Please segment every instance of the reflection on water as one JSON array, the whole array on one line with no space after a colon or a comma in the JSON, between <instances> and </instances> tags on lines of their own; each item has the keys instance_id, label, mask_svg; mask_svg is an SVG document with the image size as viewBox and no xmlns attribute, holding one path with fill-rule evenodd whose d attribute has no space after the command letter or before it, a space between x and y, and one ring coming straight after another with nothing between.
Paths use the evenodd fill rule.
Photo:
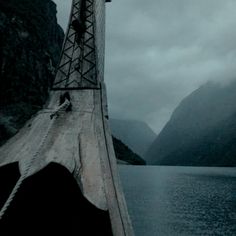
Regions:
<instances>
[{"instance_id":1,"label":"reflection on water","mask_svg":"<svg viewBox=\"0 0 236 236\"><path fill-rule=\"evenodd\" d=\"M120 173L129 211L134 228L136 236L175 235L184 235L188 236L195 235L228 235L226 236L236 235L236 168L181 167L149 166L133 167L135 166L120 166Z\"/></svg>"}]
</instances>

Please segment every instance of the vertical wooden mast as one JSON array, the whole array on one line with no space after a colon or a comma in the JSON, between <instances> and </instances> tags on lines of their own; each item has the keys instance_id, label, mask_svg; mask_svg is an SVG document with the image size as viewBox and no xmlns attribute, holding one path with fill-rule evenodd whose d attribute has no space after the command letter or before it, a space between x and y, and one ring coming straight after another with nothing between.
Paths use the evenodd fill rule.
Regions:
<instances>
[{"instance_id":1,"label":"vertical wooden mast","mask_svg":"<svg viewBox=\"0 0 236 236\"><path fill-rule=\"evenodd\" d=\"M94 121L98 125L98 136L98 148L97 150L99 154L103 181L104 181L104 189L106 197L106 202L109 212L114 235L132 236L133 232L119 178L116 161L108 119L107 102L106 89L104 79L105 21L105 2L110 2L110 0L73 0L72 5L71 13L62 51L61 60L57 72L55 81L51 90L96 90L93 95L96 104L101 108L98 118L102 122ZM81 143L83 143L83 135L80 135ZM104 132L99 134L100 131ZM81 154L82 156L87 154Z\"/></svg>"}]
</instances>

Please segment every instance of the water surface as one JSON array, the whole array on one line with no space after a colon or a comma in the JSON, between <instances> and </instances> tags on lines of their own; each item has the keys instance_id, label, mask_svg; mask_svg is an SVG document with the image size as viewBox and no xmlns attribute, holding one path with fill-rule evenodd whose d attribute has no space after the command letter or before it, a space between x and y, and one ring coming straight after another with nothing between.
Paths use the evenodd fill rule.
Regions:
<instances>
[{"instance_id":1,"label":"water surface","mask_svg":"<svg viewBox=\"0 0 236 236\"><path fill-rule=\"evenodd\" d=\"M120 173L129 211L135 232L135 236L151 236L160 235L171 236L184 235L188 236L195 235L223 235L227 236L236 235L236 168L194 167L138 166L120 166Z\"/></svg>"}]
</instances>

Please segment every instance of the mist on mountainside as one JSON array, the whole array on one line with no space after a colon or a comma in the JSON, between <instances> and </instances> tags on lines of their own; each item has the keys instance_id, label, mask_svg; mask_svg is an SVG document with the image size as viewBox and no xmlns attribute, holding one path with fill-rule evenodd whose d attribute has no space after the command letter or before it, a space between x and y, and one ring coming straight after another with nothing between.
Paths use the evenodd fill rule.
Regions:
<instances>
[{"instance_id":1,"label":"mist on mountainside","mask_svg":"<svg viewBox=\"0 0 236 236\"><path fill-rule=\"evenodd\" d=\"M236 81L226 84L222 84L210 82L205 84L185 98L174 111L170 119L156 139L146 154L146 159L149 164L160 165L176 165L199 166L236 166L236 94Z\"/></svg>"},{"instance_id":2,"label":"mist on mountainside","mask_svg":"<svg viewBox=\"0 0 236 236\"><path fill-rule=\"evenodd\" d=\"M135 152L142 157L144 157L144 153L145 154L156 137L156 135L152 129L144 122L135 120L128 120L114 119L110 119L110 124L112 132L113 135L127 145Z\"/></svg>"}]
</instances>

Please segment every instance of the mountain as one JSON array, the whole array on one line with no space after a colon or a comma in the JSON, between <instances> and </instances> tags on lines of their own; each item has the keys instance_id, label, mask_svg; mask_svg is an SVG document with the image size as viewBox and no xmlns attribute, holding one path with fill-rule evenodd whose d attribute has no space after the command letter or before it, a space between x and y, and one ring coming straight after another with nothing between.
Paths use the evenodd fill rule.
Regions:
<instances>
[{"instance_id":1,"label":"mountain","mask_svg":"<svg viewBox=\"0 0 236 236\"><path fill-rule=\"evenodd\" d=\"M116 156L117 160L118 158L118 164L120 160L127 164L136 165L146 165L146 162L139 156L135 153L126 145L119 140L117 139L113 136L113 143Z\"/></svg>"},{"instance_id":2,"label":"mountain","mask_svg":"<svg viewBox=\"0 0 236 236\"><path fill-rule=\"evenodd\" d=\"M146 154L146 158L149 164L168 165L206 166L236 166L236 81L234 81L229 84L222 85L210 82L201 87L185 98L175 110L169 121L154 142Z\"/></svg>"},{"instance_id":3,"label":"mountain","mask_svg":"<svg viewBox=\"0 0 236 236\"><path fill-rule=\"evenodd\" d=\"M120 140L124 143L135 152L142 157L143 157L147 150L155 139L156 135L146 123L139 121L132 120L128 120L110 119L110 122L112 133L116 138Z\"/></svg>"},{"instance_id":4,"label":"mountain","mask_svg":"<svg viewBox=\"0 0 236 236\"><path fill-rule=\"evenodd\" d=\"M54 69L58 62L60 55L60 50L63 42L64 34L62 28L57 24L56 13L56 4L50 0L0 0L0 92L0 144L4 143L6 139L14 135L17 131L25 122L28 119L43 106L47 98L50 85L54 76Z\"/></svg>"}]
</instances>

